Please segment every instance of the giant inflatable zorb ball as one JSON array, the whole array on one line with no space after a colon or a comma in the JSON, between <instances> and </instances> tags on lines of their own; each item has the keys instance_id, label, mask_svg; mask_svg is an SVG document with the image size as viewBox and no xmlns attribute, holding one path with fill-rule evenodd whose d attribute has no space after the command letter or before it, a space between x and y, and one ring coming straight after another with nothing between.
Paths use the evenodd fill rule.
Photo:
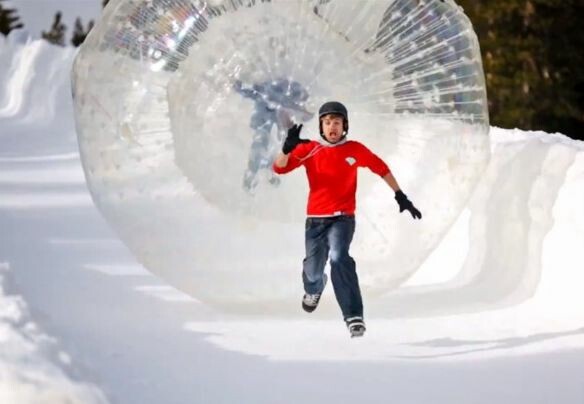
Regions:
<instances>
[{"instance_id":1,"label":"giant inflatable zorb ball","mask_svg":"<svg viewBox=\"0 0 584 404\"><path fill-rule=\"evenodd\" d=\"M302 292L301 271L304 248L303 222L308 189L303 168L283 177L272 174L271 161L280 149L287 129L293 122L305 124L301 137L319 139L317 109L325 101L341 100L349 109L350 138L365 144L388 163L401 186L425 216L414 222L407 212L400 215L391 190L379 177L364 170L360 177L357 198L357 230L352 247L364 295L371 299L389 293L414 274L460 213L489 159L487 102L479 45L469 20L453 1L427 0L262 0L112 0L81 48L74 64L73 83L77 125L82 161L94 202L135 256L147 269L203 302L245 312L297 310Z\"/></svg>"}]
</instances>

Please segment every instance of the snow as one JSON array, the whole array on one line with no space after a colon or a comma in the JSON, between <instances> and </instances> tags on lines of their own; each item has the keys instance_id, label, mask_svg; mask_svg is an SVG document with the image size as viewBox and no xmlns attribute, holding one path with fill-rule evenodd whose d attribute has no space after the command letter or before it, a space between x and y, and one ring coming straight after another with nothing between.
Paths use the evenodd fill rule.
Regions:
<instances>
[{"instance_id":1,"label":"snow","mask_svg":"<svg viewBox=\"0 0 584 404\"><path fill-rule=\"evenodd\" d=\"M217 311L173 288L144 269L94 207L85 184L74 131L68 74L75 51L33 42L24 47L0 45L0 100L0 403L262 403L310 401L320 402L415 403L546 403L581 404L584 400L584 298L582 294L584 251L584 144L559 134L491 128L492 158L479 186L461 216L437 248L409 282L382 301L392 316L367 316L368 331L364 338L352 341L340 320L333 320L319 311L310 316L283 317L234 315ZM323 309L336 310L332 289L325 290ZM376 310L365 295L366 310Z\"/></svg>"},{"instance_id":2,"label":"snow","mask_svg":"<svg viewBox=\"0 0 584 404\"><path fill-rule=\"evenodd\" d=\"M60 403L105 403L106 399L102 392L93 385L76 381L66 372L70 365L71 357L66 353L59 350L57 342L40 330L36 323L31 320L26 303L21 296L10 294L5 290L7 281L10 276L10 265L4 262L0 264L0 403L41 403L45 404Z\"/></svg>"}]
</instances>

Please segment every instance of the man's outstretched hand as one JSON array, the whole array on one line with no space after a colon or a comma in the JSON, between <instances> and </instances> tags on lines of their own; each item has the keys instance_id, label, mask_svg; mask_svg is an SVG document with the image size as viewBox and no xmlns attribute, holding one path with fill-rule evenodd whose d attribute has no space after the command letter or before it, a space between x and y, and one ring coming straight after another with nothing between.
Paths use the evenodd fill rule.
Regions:
<instances>
[{"instance_id":1,"label":"man's outstretched hand","mask_svg":"<svg viewBox=\"0 0 584 404\"><path fill-rule=\"evenodd\" d=\"M301 129L303 125L301 123L300 125L294 124L288 131L288 133L282 148L282 152L285 154L288 154L294 150L298 144L311 142L307 139L299 139Z\"/></svg>"},{"instance_id":2,"label":"man's outstretched hand","mask_svg":"<svg viewBox=\"0 0 584 404\"><path fill-rule=\"evenodd\" d=\"M395 194L395 198L399 206L400 213L404 211L404 210L408 210L411 214L414 219L422 219L422 214L413 204L401 190L398 190Z\"/></svg>"}]
</instances>

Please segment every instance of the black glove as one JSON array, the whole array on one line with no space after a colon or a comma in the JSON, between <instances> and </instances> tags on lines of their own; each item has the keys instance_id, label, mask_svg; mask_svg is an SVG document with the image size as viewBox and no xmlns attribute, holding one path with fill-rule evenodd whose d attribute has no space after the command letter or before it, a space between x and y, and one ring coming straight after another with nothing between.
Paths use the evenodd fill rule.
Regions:
<instances>
[{"instance_id":1,"label":"black glove","mask_svg":"<svg viewBox=\"0 0 584 404\"><path fill-rule=\"evenodd\" d=\"M404 211L404 210L408 210L411 214L414 219L421 219L422 215L420 211L414 207L412 203L402 191L398 190L395 194L395 198L399 206L400 213Z\"/></svg>"},{"instance_id":2,"label":"black glove","mask_svg":"<svg viewBox=\"0 0 584 404\"><path fill-rule=\"evenodd\" d=\"M288 128L288 133L283 145L282 150L283 154L288 154L294 150L298 144L311 142L307 139L299 139L301 129L303 125L301 123L300 125L294 124L289 130Z\"/></svg>"}]
</instances>

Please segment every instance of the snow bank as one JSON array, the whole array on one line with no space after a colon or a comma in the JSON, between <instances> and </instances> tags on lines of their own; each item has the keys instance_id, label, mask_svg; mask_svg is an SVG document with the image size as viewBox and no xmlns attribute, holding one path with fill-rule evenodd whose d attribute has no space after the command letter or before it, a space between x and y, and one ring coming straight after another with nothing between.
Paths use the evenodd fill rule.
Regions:
<instances>
[{"instance_id":1,"label":"snow bank","mask_svg":"<svg viewBox=\"0 0 584 404\"><path fill-rule=\"evenodd\" d=\"M391 306L396 316L428 315L447 315L456 313L475 312L513 307L531 299L545 299L550 305L566 291L556 290L553 294L539 295L545 286L543 279L580 283L583 278L573 265L584 263L584 253L581 248L573 248L573 240L584 245L584 215L581 208L584 204L584 142L572 140L563 135L493 128L491 132L492 158L467 207L469 215L466 223L458 223L467 227L461 238L445 240L433 254L438 254L441 248L452 252L438 260L426 263L426 268L415 276L409 285L385 299L382 304ZM468 245L457 270L452 271L452 257L460 256L460 245ZM584 302L579 294L573 294L574 301ZM446 273L450 276L440 278L439 273ZM429 282L424 278L435 279Z\"/></svg>"},{"instance_id":2,"label":"snow bank","mask_svg":"<svg viewBox=\"0 0 584 404\"><path fill-rule=\"evenodd\" d=\"M101 391L92 385L75 381L61 369L70 367L71 361L67 354L58 350L56 341L42 332L30 318L26 304L20 296L8 294L5 290L6 279L11 267L6 263L0 263L0 403L37 404L80 404L105 403L106 399Z\"/></svg>"},{"instance_id":3,"label":"snow bank","mask_svg":"<svg viewBox=\"0 0 584 404\"><path fill-rule=\"evenodd\" d=\"M52 46L43 40L33 41L23 46L5 40L0 46L0 94L0 119L2 123L3 142L7 134L16 135L23 138L33 136L46 138L46 143L54 143L53 148L65 143L70 146L76 143L72 110L70 75L73 58L76 52L76 48Z\"/></svg>"},{"instance_id":4,"label":"snow bank","mask_svg":"<svg viewBox=\"0 0 584 404\"><path fill-rule=\"evenodd\" d=\"M70 96L70 69L75 49L52 46L43 41L35 41L23 46L4 40L0 42L0 150L4 162L17 161L23 155L33 160L35 154L55 151L63 148L76 151ZM58 342L40 330L31 318L25 301L19 296L8 293L6 289L10 273L10 264L0 262L0 403L13 404L102 403L107 402L104 394L94 386L75 380L73 363L68 354L58 349ZM28 200L22 189L12 194L2 191L0 208L6 208L14 202ZM4 169L0 181L3 185L12 184L17 187L25 183L17 171ZM45 167L37 176L28 178L38 183L49 177L61 177L60 173ZM60 178L67 183L72 182L67 178ZM59 201L68 200L61 195ZM44 189L46 197L50 189Z\"/></svg>"}]
</instances>

